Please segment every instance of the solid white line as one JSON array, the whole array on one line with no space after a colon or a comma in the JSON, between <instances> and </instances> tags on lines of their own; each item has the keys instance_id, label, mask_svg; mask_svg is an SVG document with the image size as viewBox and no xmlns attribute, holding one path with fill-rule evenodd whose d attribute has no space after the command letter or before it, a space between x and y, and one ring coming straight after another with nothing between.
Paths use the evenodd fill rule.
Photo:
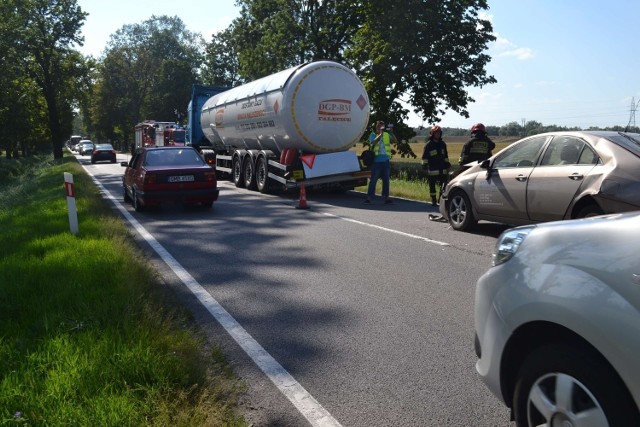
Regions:
<instances>
[{"instance_id":1,"label":"solid white line","mask_svg":"<svg viewBox=\"0 0 640 427\"><path fill-rule=\"evenodd\" d=\"M442 246L450 246L448 243L430 239L428 238L388 228L348 218L329 213L321 213L327 216L337 218L346 221L370 227L400 235L407 237L416 239Z\"/></svg>"},{"instance_id":2,"label":"solid white line","mask_svg":"<svg viewBox=\"0 0 640 427\"><path fill-rule=\"evenodd\" d=\"M323 427L341 427L340 423L309 393L225 310L177 261L127 210L93 175L83 164L83 167L95 182L104 197L112 201L117 208L127 220L189 289L204 306L256 364L309 422L312 426Z\"/></svg>"}]
</instances>

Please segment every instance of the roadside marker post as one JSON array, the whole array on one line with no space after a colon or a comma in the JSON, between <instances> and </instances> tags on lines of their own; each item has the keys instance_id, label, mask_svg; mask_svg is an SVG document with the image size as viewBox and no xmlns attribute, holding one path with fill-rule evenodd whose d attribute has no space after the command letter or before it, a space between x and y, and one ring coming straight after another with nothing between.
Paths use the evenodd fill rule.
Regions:
<instances>
[{"instance_id":1,"label":"roadside marker post","mask_svg":"<svg viewBox=\"0 0 640 427\"><path fill-rule=\"evenodd\" d=\"M71 233L78 234L79 230L78 224L77 213L75 198L75 191L73 179L73 175L65 172L64 175L64 183L68 209L68 213Z\"/></svg>"}]
</instances>

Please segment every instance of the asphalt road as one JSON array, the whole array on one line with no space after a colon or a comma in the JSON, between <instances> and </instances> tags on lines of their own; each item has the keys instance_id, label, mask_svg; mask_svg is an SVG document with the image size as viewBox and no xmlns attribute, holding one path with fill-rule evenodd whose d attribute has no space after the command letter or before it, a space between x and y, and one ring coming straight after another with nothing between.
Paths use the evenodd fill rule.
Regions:
<instances>
[{"instance_id":1,"label":"asphalt road","mask_svg":"<svg viewBox=\"0 0 640 427\"><path fill-rule=\"evenodd\" d=\"M242 404L247 420L257 426L510 426L508 410L486 389L475 372L473 342L473 304L476 279L488 268L495 239L506 227L482 222L474 234L451 231L448 224L427 221L427 214L436 210L425 203L397 199L394 204L363 205L363 195L353 192L337 195L307 193L309 210L297 210L297 194L266 195L235 188L230 182L220 182L221 195L211 210L168 206L136 214L128 203L125 212L139 224L136 235L144 228L178 265L177 271L154 254L142 237L137 237L166 282L175 289L177 297L189 306L211 342L219 344L236 372L248 386ZM181 267L212 303L223 307L235 323L226 328L247 333L244 350L212 316L210 307L197 300L185 285ZM122 203L120 178L124 169L120 165L102 164L91 165L86 156L77 157L113 198Z\"/></svg>"}]
</instances>

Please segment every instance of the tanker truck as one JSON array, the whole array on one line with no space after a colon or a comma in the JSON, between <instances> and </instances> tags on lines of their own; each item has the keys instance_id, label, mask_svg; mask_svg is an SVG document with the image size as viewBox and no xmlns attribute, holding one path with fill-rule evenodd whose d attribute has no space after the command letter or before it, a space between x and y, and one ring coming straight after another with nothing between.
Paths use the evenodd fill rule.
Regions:
<instances>
[{"instance_id":1,"label":"tanker truck","mask_svg":"<svg viewBox=\"0 0 640 427\"><path fill-rule=\"evenodd\" d=\"M235 185L265 193L276 188L289 189L304 186L326 186L350 189L367 183L371 172L351 148L359 141L368 124L370 109L368 95L361 81L350 69L338 63L327 61L318 61L291 68L234 88L194 85L188 111L187 144L197 147L210 164L215 162L217 172L232 179Z\"/></svg>"}]
</instances>

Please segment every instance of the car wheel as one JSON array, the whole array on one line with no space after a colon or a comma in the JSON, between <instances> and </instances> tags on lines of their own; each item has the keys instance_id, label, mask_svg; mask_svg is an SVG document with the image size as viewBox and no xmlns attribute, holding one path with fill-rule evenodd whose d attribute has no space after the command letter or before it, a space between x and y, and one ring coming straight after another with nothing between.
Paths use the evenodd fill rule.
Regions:
<instances>
[{"instance_id":1,"label":"car wheel","mask_svg":"<svg viewBox=\"0 0 640 427\"><path fill-rule=\"evenodd\" d=\"M241 163L239 158L237 156L233 161L233 180L236 187L241 188L244 186L243 172Z\"/></svg>"},{"instance_id":2,"label":"car wheel","mask_svg":"<svg viewBox=\"0 0 640 427\"><path fill-rule=\"evenodd\" d=\"M256 169L256 186L259 192L264 193L268 193L269 189L268 166L267 159L264 157L260 157L257 162Z\"/></svg>"},{"instance_id":3,"label":"car wheel","mask_svg":"<svg viewBox=\"0 0 640 427\"><path fill-rule=\"evenodd\" d=\"M123 198L124 202L131 202L132 200L129 195L127 191L126 185L123 182Z\"/></svg>"},{"instance_id":4,"label":"car wheel","mask_svg":"<svg viewBox=\"0 0 640 427\"><path fill-rule=\"evenodd\" d=\"M525 360L518 373L513 402L514 416L518 427L546 425L553 426L590 426L613 427L629 425L630 420L637 420L638 413L626 389L617 376L605 361L590 350L585 348L576 349L563 344L542 346L534 351Z\"/></svg>"},{"instance_id":5,"label":"car wheel","mask_svg":"<svg viewBox=\"0 0 640 427\"><path fill-rule=\"evenodd\" d=\"M131 195L133 207L136 212L141 212L143 209L143 207L139 200L136 193L135 188L132 188L132 195Z\"/></svg>"},{"instance_id":6,"label":"car wheel","mask_svg":"<svg viewBox=\"0 0 640 427\"><path fill-rule=\"evenodd\" d=\"M244 171L245 187L250 190L256 190L256 179L254 167L253 160L250 156L246 156L244 163Z\"/></svg>"},{"instance_id":7,"label":"car wheel","mask_svg":"<svg viewBox=\"0 0 640 427\"><path fill-rule=\"evenodd\" d=\"M469 199L465 193L460 190L456 190L451 194L448 205L448 216L450 224L454 230L464 231L472 228L476 221L473 215Z\"/></svg>"},{"instance_id":8,"label":"car wheel","mask_svg":"<svg viewBox=\"0 0 640 427\"><path fill-rule=\"evenodd\" d=\"M592 204L587 206L586 206L581 209L580 210L577 215L576 218L585 218L594 216L603 215L604 213L601 208L597 205L596 204Z\"/></svg>"},{"instance_id":9,"label":"car wheel","mask_svg":"<svg viewBox=\"0 0 640 427\"><path fill-rule=\"evenodd\" d=\"M91 161L92 164L95 164L96 162L93 158Z\"/></svg>"}]
</instances>

